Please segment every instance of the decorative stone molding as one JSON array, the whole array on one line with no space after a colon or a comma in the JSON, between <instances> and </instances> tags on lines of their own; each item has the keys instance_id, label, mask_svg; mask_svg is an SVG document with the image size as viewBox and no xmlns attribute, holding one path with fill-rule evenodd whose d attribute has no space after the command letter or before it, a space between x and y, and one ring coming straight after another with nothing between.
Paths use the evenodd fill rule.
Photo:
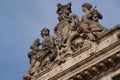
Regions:
<instances>
[{"instance_id":1,"label":"decorative stone molding","mask_svg":"<svg viewBox=\"0 0 120 80\"><path fill-rule=\"evenodd\" d=\"M72 80L70 79L75 80L86 80L91 79L97 76L98 75L102 74L103 73L107 71L105 70L109 71L108 70L113 68L119 65L120 65L120 62L117 61L120 61L120 56L119 58L120 52L118 52L114 54L110 56L110 57L103 60L99 63L98 63L93 66L86 69L85 71L78 73L67 80ZM94 72L98 74L94 74L91 72ZM79 74L80 77L78 77ZM110 63L112 64L109 64ZM80 76L80 74L81 74L81 75Z\"/></svg>"}]
</instances>

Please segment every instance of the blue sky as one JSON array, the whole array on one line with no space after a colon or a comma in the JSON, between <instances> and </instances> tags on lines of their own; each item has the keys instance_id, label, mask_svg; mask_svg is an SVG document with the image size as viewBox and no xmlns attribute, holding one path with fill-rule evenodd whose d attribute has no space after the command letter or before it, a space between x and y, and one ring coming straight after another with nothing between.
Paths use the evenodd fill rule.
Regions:
<instances>
[{"instance_id":1,"label":"blue sky","mask_svg":"<svg viewBox=\"0 0 120 80\"><path fill-rule=\"evenodd\" d=\"M42 0L0 0L0 80L22 80L22 78L25 74L27 71L29 67L29 58L28 60L27 55L28 51L30 51L29 47L36 38L40 38L42 40L40 35L40 31L43 27L47 27L49 28L51 33L49 34L53 35L53 30L55 25L58 23L57 16L56 12L57 8L56 6L58 2L63 4L67 4L68 2L72 2L72 10L73 14L77 14L79 17L80 19L83 14L82 10L81 9L81 5L85 2L89 2L93 4L94 7L96 5L98 10L102 13L104 19L100 20L100 23L110 29L111 28L116 25L119 24L120 24L120 9L119 11L120 5L119 6L120 0Z\"/></svg>"}]
</instances>

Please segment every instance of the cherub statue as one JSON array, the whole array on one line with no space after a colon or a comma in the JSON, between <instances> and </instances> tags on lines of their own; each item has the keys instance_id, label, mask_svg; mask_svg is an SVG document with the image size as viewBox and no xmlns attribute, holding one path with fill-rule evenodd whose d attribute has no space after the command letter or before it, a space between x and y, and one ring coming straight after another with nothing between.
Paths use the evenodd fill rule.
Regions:
<instances>
[{"instance_id":1,"label":"cherub statue","mask_svg":"<svg viewBox=\"0 0 120 80\"><path fill-rule=\"evenodd\" d=\"M23 79L26 80L30 80L31 78L32 75L33 77L34 72L33 68L35 67L35 64L37 60L37 52L41 49L38 48L40 44L39 42L41 41L39 39L35 39L37 40L34 40L33 44L29 47L32 49L29 53L28 51L28 57L30 60L30 67L27 73L24 77Z\"/></svg>"},{"instance_id":2,"label":"cherub statue","mask_svg":"<svg viewBox=\"0 0 120 80\"><path fill-rule=\"evenodd\" d=\"M28 55L28 56L30 60L30 64L33 65L36 60L35 61L36 57L36 53L41 49L38 48L40 44L39 42L41 41L38 39L36 39L32 45L29 47L33 50L29 52Z\"/></svg>"}]
</instances>

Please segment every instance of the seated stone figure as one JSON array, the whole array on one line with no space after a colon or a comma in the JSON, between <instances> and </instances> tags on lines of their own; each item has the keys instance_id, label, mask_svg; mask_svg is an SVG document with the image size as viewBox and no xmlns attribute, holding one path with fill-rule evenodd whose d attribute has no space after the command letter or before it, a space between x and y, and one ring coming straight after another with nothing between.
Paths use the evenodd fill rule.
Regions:
<instances>
[{"instance_id":1,"label":"seated stone figure","mask_svg":"<svg viewBox=\"0 0 120 80\"><path fill-rule=\"evenodd\" d=\"M92 9L92 5L89 3L84 3L82 6L83 13L84 11L85 13L82 18L80 25L80 26L82 29L82 33L84 33L85 38L87 38L92 41L96 41L96 40L98 37L99 36L103 33L107 31L107 29L100 24L99 23L99 19L102 19L103 17L101 13L97 10L96 9Z\"/></svg>"},{"instance_id":2,"label":"seated stone figure","mask_svg":"<svg viewBox=\"0 0 120 80\"><path fill-rule=\"evenodd\" d=\"M29 52L28 55L28 56L30 60L30 64L31 64L30 68L28 72L24 78L22 79L26 80L30 80L32 76L35 76L33 75L37 73L37 72L47 68L51 66L49 65L52 64L52 61L53 63L57 56L57 51L55 46L55 42L53 37L49 35L49 29L45 28L44 27L41 31L41 35L44 39L41 44L39 41L39 39L36 39L30 48L33 50ZM41 46L42 44L42 48L38 48L40 44Z\"/></svg>"},{"instance_id":3,"label":"seated stone figure","mask_svg":"<svg viewBox=\"0 0 120 80\"><path fill-rule=\"evenodd\" d=\"M40 63L39 68L42 69L45 67L47 67L48 64L54 61L57 55L57 51L55 47L55 42L53 37L49 35L49 29L45 28L44 27L41 31L41 35L44 39L41 44L42 44L42 47L38 53L38 60Z\"/></svg>"},{"instance_id":4,"label":"seated stone figure","mask_svg":"<svg viewBox=\"0 0 120 80\"><path fill-rule=\"evenodd\" d=\"M101 35L107 31L108 30L99 23L99 19L102 19L103 17L101 13L97 10L93 9L91 12L92 16L92 20L90 24L91 33L93 34L96 39Z\"/></svg>"},{"instance_id":5,"label":"seated stone figure","mask_svg":"<svg viewBox=\"0 0 120 80\"><path fill-rule=\"evenodd\" d=\"M86 37L87 38L92 41L96 40L95 39L95 38L92 34L89 26L91 23L92 15L90 11L91 11L92 5L89 3L84 3L82 6L82 11L85 13L82 17L81 21L80 26L82 29L82 34L83 32Z\"/></svg>"},{"instance_id":6,"label":"seated stone figure","mask_svg":"<svg viewBox=\"0 0 120 80\"><path fill-rule=\"evenodd\" d=\"M30 80L32 75L34 74L34 70L33 69L37 60L37 52L41 49L38 48L40 44L39 41L41 40L37 39L36 39L30 47L32 49L29 53L28 51L28 57L30 60L30 67L27 73L24 77L23 79L26 80Z\"/></svg>"},{"instance_id":7,"label":"seated stone figure","mask_svg":"<svg viewBox=\"0 0 120 80\"><path fill-rule=\"evenodd\" d=\"M39 41L41 40L37 39L36 39L32 45L29 47L33 50L29 52L28 55L28 56L30 60L30 64L33 65L34 61L36 58L36 54L40 49L37 47L40 45Z\"/></svg>"}]
</instances>

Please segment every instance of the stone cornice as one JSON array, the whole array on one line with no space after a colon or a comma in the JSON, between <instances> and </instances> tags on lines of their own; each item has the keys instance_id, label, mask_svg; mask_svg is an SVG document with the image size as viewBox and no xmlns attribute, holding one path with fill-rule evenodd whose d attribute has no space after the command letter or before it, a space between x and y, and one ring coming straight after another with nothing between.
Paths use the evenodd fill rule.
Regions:
<instances>
[{"instance_id":1,"label":"stone cornice","mask_svg":"<svg viewBox=\"0 0 120 80\"><path fill-rule=\"evenodd\" d=\"M105 39L109 37L107 37L108 35L111 36L114 34L112 33L116 34L114 32L118 30L120 31L120 25L117 25L112 28L107 32L100 36L98 40L99 40L99 42L103 41Z\"/></svg>"},{"instance_id":2,"label":"stone cornice","mask_svg":"<svg viewBox=\"0 0 120 80\"><path fill-rule=\"evenodd\" d=\"M73 75L75 73L76 74L78 70L79 73L79 71L83 73L83 71L84 71L90 68L96 64L98 65L99 62L102 62L102 60L107 60L105 59L111 56L115 55L115 53L108 54L110 53L110 49L111 50L116 46L118 46L117 50L119 50L120 48L119 44L120 46L120 40L119 42L115 42L117 43L115 44L110 45L107 49L106 47L105 49L90 57L76 64L70 68L66 70L59 74L58 74L49 80L53 80L54 79L55 80L61 76L64 76L65 74L69 75ZM109 53L108 51L109 49ZM69 72L70 70L70 74ZM78 68L80 69L77 69Z\"/></svg>"},{"instance_id":3,"label":"stone cornice","mask_svg":"<svg viewBox=\"0 0 120 80\"><path fill-rule=\"evenodd\" d=\"M100 38L104 38L106 36L107 38L101 40L103 41L98 45L100 46L106 43L103 42L107 41L107 42L109 41L108 37L110 34L111 36L110 32L111 34L112 32L112 36L110 37L109 38L111 38L112 42L107 43L107 45L106 45L101 48L100 49L97 45L98 49L93 48L93 50L88 48L91 46L87 46L86 48L83 48L83 50L77 51L74 57L67 61L65 61L67 62L57 67L52 70L52 68L50 68L44 71L44 72L34 76L33 78L36 80L42 80L42 79L46 80L50 79L48 80L55 80L60 78L62 79L61 77L65 78L65 77L63 76L69 75L69 78L71 75L71 77L77 74L73 74L78 72L74 69L81 68L79 69L78 70L82 70L80 72L84 73L82 72L85 71L87 69L92 68L90 67L95 65L96 64L97 64L104 59L109 57L113 55L114 53L109 54L108 51L109 53L112 49L112 52L115 52L120 49L120 42L118 37L117 34L119 34L120 27L117 26L116 28L112 29L111 30L111 31L105 34L106 35ZM85 56L85 58L81 59L82 56ZM92 64L88 62L92 61L93 60ZM86 74L90 73L86 71L85 74ZM96 69L96 72L97 70L95 66L94 68L92 69ZM101 63L102 67L103 66L105 65ZM114 51L114 48L117 48L117 50L115 49ZM88 49L87 50L87 51L84 50ZM83 67L83 68L80 67L84 66ZM96 58L99 57L98 59ZM112 61L111 59L110 61ZM67 78L66 76L66 78L66 80ZM97 61L99 62L96 62ZM74 64L71 64L72 63ZM86 66L88 67L85 67Z\"/></svg>"},{"instance_id":4,"label":"stone cornice","mask_svg":"<svg viewBox=\"0 0 120 80\"><path fill-rule=\"evenodd\" d=\"M118 52L114 54L110 56L109 56L106 58L95 64L90 67L85 69L86 70L81 71L75 75L74 75L70 78L67 80L72 80L70 79L76 80L76 79L80 80L84 80L93 79L94 78L96 80L97 77L97 80L100 75L102 76L103 75L108 71L109 72L115 69L112 68L115 67L113 68L118 67L120 67L120 61L119 63L120 59L120 52Z\"/></svg>"}]
</instances>

